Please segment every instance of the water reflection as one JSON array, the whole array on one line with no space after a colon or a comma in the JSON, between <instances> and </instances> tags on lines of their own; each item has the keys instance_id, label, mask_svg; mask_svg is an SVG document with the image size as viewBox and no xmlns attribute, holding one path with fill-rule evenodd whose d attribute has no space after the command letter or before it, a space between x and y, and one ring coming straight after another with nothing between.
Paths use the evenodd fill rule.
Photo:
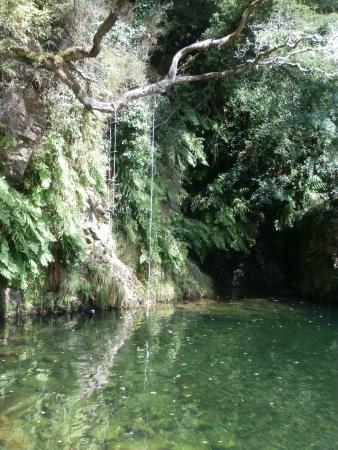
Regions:
<instances>
[{"instance_id":1,"label":"water reflection","mask_svg":"<svg viewBox=\"0 0 338 450\"><path fill-rule=\"evenodd\" d=\"M224 305L212 304L154 311L148 318L141 313L119 317L113 314L92 317L56 318L5 324L0 330L0 449L116 449L221 449L225 448L262 449L333 449L338 441L337 360L338 320L331 312L311 308L303 309L274 302L255 300Z\"/></svg>"}]
</instances>

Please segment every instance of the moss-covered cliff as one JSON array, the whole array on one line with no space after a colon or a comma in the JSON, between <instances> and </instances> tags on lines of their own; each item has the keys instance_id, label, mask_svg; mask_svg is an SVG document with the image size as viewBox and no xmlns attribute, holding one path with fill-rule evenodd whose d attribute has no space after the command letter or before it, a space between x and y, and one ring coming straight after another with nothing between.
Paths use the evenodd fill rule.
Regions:
<instances>
[{"instance_id":1,"label":"moss-covered cliff","mask_svg":"<svg viewBox=\"0 0 338 450\"><path fill-rule=\"evenodd\" d=\"M139 250L137 244L130 242L128 252L124 251L125 233L116 215L112 219L108 180L110 169L111 133L106 115L89 113L61 83L47 76L38 68L29 68L19 63L2 60L1 108L0 112L1 132L0 190L1 194L0 267L2 292L1 309L6 314L29 311L69 310L87 307L134 307L146 299L145 278L139 270ZM37 3L30 0L5 4L1 8L2 17L8 13L8 24L3 26L9 39L14 39L44 48L51 48L90 39L97 22L106 11L104 2L86 4L79 2L75 8L67 2L57 5L50 2ZM149 46L144 39L144 14L141 9L134 25L125 25L109 39L115 42L115 54L104 50L100 60L90 65L90 69L97 78L106 80L111 89L115 91L146 78L144 59ZM118 196L123 197L128 189L135 189L135 202L142 198L146 218L148 207L148 165L150 114L150 103L143 103L125 112L119 123L119 145L134 146L141 158L132 157L131 165L137 165L138 174L134 175L127 161L130 157L124 152L124 175L132 179L120 181ZM163 301L174 301L183 296L185 275L177 282L158 263L153 276L152 298ZM134 218L123 214L124 229L138 226ZM118 253L124 254L134 271L120 260ZM210 284L203 290L194 292L195 296L211 292ZM23 27L17 36L17 27ZM7 45L4 38L1 45Z\"/></svg>"}]
</instances>

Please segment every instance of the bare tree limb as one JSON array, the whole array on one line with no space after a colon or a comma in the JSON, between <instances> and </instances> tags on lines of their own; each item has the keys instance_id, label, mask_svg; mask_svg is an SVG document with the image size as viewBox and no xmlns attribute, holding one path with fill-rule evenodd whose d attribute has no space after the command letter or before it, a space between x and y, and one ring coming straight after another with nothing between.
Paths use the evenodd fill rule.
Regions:
<instances>
[{"instance_id":1,"label":"bare tree limb","mask_svg":"<svg viewBox=\"0 0 338 450\"><path fill-rule=\"evenodd\" d=\"M290 57L309 51L317 51L312 47L307 47L297 50L298 45L305 40L310 40L310 36L302 36L297 38L294 42L287 42L267 49L256 54L254 59L249 59L245 62L234 67L221 71L211 72L194 75L186 75L176 76L173 80L167 77L158 82L130 90L123 94L114 102L99 102L83 94L79 85L75 85L68 81L63 80L73 91L77 98L89 109L109 113L120 109L132 100L152 95L165 93L173 86L178 84L202 81L239 75L259 66L276 65L286 65L297 68L303 72L318 72L332 79L335 75L327 73L320 69L307 69L299 64L291 61ZM269 59L267 58L282 49L293 50L287 57L278 57ZM56 74L60 77L60 72Z\"/></svg>"},{"instance_id":2,"label":"bare tree limb","mask_svg":"<svg viewBox=\"0 0 338 450\"><path fill-rule=\"evenodd\" d=\"M327 78L332 80L337 78L337 74L335 73L331 73L319 68L315 67L306 67L301 64L302 63L297 62L293 62L289 60L286 58L278 58L274 59L265 61L262 65L269 66L275 65L276 66L286 66L297 69L301 72L306 73L319 73Z\"/></svg>"},{"instance_id":3,"label":"bare tree limb","mask_svg":"<svg viewBox=\"0 0 338 450\"><path fill-rule=\"evenodd\" d=\"M94 58L98 56L101 50L101 46L103 39L114 26L119 18L130 13L135 5L136 0L116 0L114 7L109 13L105 20L101 23L95 34L93 38L93 42L91 48L79 47L71 47L57 53L64 61L74 61L81 60L87 58Z\"/></svg>"},{"instance_id":4,"label":"bare tree limb","mask_svg":"<svg viewBox=\"0 0 338 450\"><path fill-rule=\"evenodd\" d=\"M201 41L185 47L178 51L173 58L171 66L169 70L168 75L169 80L174 81L177 74L178 69L178 65L181 59L191 53L195 51L201 50L214 47L218 47L218 48L227 44L231 41L239 37L241 33L247 24L248 19L254 10L258 8L262 4L264 0L254 0L243 12L239 23L233 32L226 36L222 38L218 39L209 39Z\"/></svg>"},{"instance_id":5,"label":"bare tree limb","mask_svg":"<svg viewBox=\"0 0 338 450\"><path fill-rule=\"evenodd\" d=\"M310 38L307 36L299 37L299 38L293 43L288 42L267 49L256 54L255 59L249 59L245 62L234 67L221 71L212 72L195 75L188 75L176 76L174 80L171 80L167 77L156 83L149 84L149 85L131 90L125 93L121 96L113 103L109 104L105 103L100 105L96 104L101 112L112 112L115 108L118 110L127 104L130 100L157 94L162 94L164 93L173 86L178 84L202 81L206 81L211 79L224 78L224 77L240 75L248 71L261 65L269 65L265 60L271 65L279 60L277 59L266 60L268 57L282 49L294 50L290 55L295 55L297 46L304 40ZM286 66L287 60L291 64L293 63L285 58L282 63ZM309 51L314 49L311 47L306 47ZM296 52L299 53L303 52L303 48Z\"/></svg>"}]
</instances>

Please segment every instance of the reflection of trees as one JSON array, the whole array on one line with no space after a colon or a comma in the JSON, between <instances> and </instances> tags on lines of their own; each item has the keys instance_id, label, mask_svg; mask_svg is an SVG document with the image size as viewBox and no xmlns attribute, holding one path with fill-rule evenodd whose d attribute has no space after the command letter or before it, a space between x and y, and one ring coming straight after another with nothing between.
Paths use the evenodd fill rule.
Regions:
<instances>
[{"instance_id":1,"label":"reflection of trees","mask_svg":"<svg viewBox=\"0 0 338 450\"><path fill-rule=\"evenodd\" d=\"M35 442L45 442L51 449L59 440L64 448L74 448L74 442L90 442L88 435L95 426L104 437L111 427L111 406L102 391L108 386L118 352L143 323L144 327L142 332L149 336L149 356L158 350L162 325L170 319L173 310L168 308L160 313L152 313L145 323L142 312L128 313L120 320L114 315L96 318L80 317L75 319L55 318L12 326L3 330L0 351L4 348L13 348L12 357L13 361L11 365L6 364L6 382L2 384L2 394L7 394L13 389L5 409L1 409L1 396L0 400L0 424L10 423L10 428L0 430L0 442L12 442L11 434L16 434L23 449L35 448ZM133 375L133 368L128 369L129 362L133 366L133 355L128 362L124 360L124 368L128 374ZM116 399L121 398L121 392L116 392ZM20 402L24 398L21 408Z\"/></svg>"},{"instance_id":2,"label":"reflection of trees","mask_svg":"<svg viewBox=\"0 0 338 450\"><path fill-rule=\"evenodd\" d=\"M102 389L108 382L108 379L111 373L111 370L114 364L114 360L119 350L131 336L140 324L140 314L129 312L124 315L123 320L118 323L115 333L111 335L106 335L104 342L100 341L103 346L103 351L101 357L95 360L88 367L88 363L80 364L79 363L77 368L79 380L82 386L82 395L87 396L91 395L96 390Z\"/></svg>"},{"instance_id":3,"label":"reflection of trees","mask_svg":"<svg viewBox=\"0 0 338 450\"><path fill-rule=\"evenodd\" d=\"M255 432L267 429L266 433L272 440L274 432L284 447L290 437L290 427L306 429L308 422L314 423L318 404L323 409L319 423L321 430L328 431L333 422L332 388L335 374L334 367L327 360L335 354L332 348L332 331L327 327L315 332L306 314L290 313L288 308L272 304L270 309L266 302L224 305L219 312L208 309L196 311L192 309L155 311L148 317L127 315L120 320L113 316L45 321L7 331L5 345L0 341L0 352L10 347L14 354L6 359L5 372L8 377L2 391L6 399L0 397L0 447L32 449L57 448L58 440L62 449L103 448L108 442L112 449L117 443L133 449L151 447L156 439L160 440L159 448L168 448L167 443L177 440L178 446L217 438L223 440L226 427L229 445L244 442L252 449L262 437ZM320 373L320 386L313 378ZM282 426L288 422L289 429ZM296 353L304 358L295 358ZM15 391L8 397L9 390Z\"/></svg>"},{"instance_id":4,"label":"reflection of trees","mask_svg":"<svg viewBox=\"0 0 338 450\"><path fill-rule=\"evenodd\" d=\"M86 318L71 320L60 318L43 321L36 321L33 325L29 322L19 326L7 326L1 332L0 352L7 357L6 365L1 366L4 370L5 378L0 378L0 423L8 423L8 418L12 417L11 430L15 435L24 420L24 433L20 433L23 448L30 448L28 442L33 438L46 440L48 433L52 441L72 442L82 436L90 426L91 420L95 418L97 408L92 407L89 397L106 386L116 354L140 323L140 318L129 312L121 321L112 316L98 320ZM3 428L0 432L0 442L10 439L9 430ZM1 394L9 396L5 408L1 408ZM16 429L15 423L21 424Z\"/></svg>"}]
</instances>

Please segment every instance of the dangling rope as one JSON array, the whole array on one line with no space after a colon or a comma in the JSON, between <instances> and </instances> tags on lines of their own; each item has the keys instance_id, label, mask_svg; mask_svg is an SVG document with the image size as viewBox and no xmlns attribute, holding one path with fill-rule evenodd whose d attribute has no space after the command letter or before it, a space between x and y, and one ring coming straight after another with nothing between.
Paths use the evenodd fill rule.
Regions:
<instances>
[{"instance_id":1,"label":"dangling rope","mask_svg":"<svg viewBox=\"0 0 338 450\"><path fill-rule=\"evenodd\" d=\"M117 112L115 108L114 113L114 138L113 159L113 168L112 189L112 214L115 215L116 209L116 163L117 143Z\"/></svg>"},{"instance_id":2,"label":"dangling rope","mask_svg":"<svg viewBox=\"0 0 338 450\"><path fill-rule=\"evenodd\" d=\"M112 227L111 200L111 158L112 138L112 116L110 116L109 121L109 145L107 154L108 160L108 202L109 222L109 233L113 232L112 231Z\"/></svg>"},{"instance_id":3,"label":"dangling rope","mask_svg":"<svg viewBox=\"0 0 338 450\"><path fill-rule=\"evenodd\" d=\"M155 100L152 116L151 142L150 149L150 165L151 169L150 190L150 196L149 219L149 233L148 231L149 239L149 247L148 270L147 293L147 315L148 317L151 305L152 275L152 266L153 234L153 210L154 188L154 181L155 163L154 159L155 147L155 120L156 102Z\"/></svg>"},{"instance_id":4,"label":"dangling rope","mask_svg":"<svg viewBox=\"0 0 338 450\"><path fill-rule=\"evenodd\" d=\"M114 114L114 143L112 137L112 115L110 116L109 127L109 139L108 162L108 200L109 222L109 230L112 231L112 218L115 214L116 208L116 165L117 143L117 112L115 109ZM111 162L111 157L112 143L113 145L113 158Z\"/></svg>"}]
</instances>

